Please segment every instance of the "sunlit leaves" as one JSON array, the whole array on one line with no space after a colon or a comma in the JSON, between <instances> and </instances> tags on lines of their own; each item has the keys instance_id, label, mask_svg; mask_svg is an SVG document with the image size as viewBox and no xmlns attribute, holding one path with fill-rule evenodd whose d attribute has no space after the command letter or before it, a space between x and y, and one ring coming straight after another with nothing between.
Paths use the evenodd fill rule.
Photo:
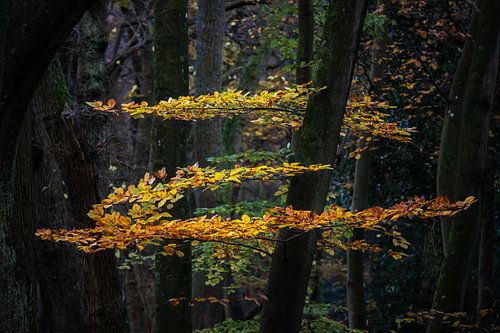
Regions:
<instances>
[{"instance_id":1,"label":"sunlit leaves","mask_svg":"<svg viewBox=\"0 0 500 333\"><path fill-rule=\"evenodd\" d=\"M260 240L274 241L281 228L290 228L305 232L313 230L323 230L324 244L329 244L336 247L368 250L371 246L364 241L353 243L344 243L344 231L359 228L384 234L393 239L393 243L396 248L407 249L409 244L399 232L386 228L387 223L402 218L418 218L422 219L443 216L452 216L465 209L475 202L474 198L470 197L456 203L450 203L444 196L431 200L416 198L402 202L389 208L374 207L358 212L353 212L334 205L330 206L320 215L310 211L295 210L291 207L271 209L261 217L252 217L245 215L238 219L227 218L217 215L211 217L203 216L182 220L171 220L152 210L157 217L150 223L142 223L140 219L124 216L115 211L110 214L105 214L97 219L95 228L75 230L55 230L41 229L36 232L43 239L73 243L81 250L90 253L108 249L123 249L132 246L141 250L148 244L159 244L163 241L173 239L190 241L195 240L211 242L229 242L233 245L245 247L245 243L235 243L231 241ZM162 249L165 255L180 255L174 244L170 244ZM387 253L395 259L401 259L406 255L398 251L391 250Z\"/></svg>"},{"instance_id":2,"label":"sunlit leaves","mask_svg":"<svg viewBox=\"0 0 500 333\"><path fill-rule=\"evenodd\" d=\"M159 117L164 120L179 120L186 121L205 120L215 118L231 118L237 116L244 116L250 119L253 123L258 124L289 127L295 129L301 126L309 97L321 89L310 88L306 85L300 85L290 88L273 92L263 91L252 95L241 91L231 90L198 96L182 96L177 99L162 100L157 105L150 105L146 102L129 102L121 105L121 111L128 114L134 118L143 118L147 116ZM344 118L343 130L358 136L362 133L367 133L374 137L380 137L403 142L411 142L411 133L414 129L401 127L399 123L388 121L389 114L378 111L391 108L386 102L374 101L367 95L362 98L348 101L346 114ZM100 101L86 103L97 111L117 113L119 111L114 109L115 103L110 101L106 104Z\"/></svg>"}]
</instances>

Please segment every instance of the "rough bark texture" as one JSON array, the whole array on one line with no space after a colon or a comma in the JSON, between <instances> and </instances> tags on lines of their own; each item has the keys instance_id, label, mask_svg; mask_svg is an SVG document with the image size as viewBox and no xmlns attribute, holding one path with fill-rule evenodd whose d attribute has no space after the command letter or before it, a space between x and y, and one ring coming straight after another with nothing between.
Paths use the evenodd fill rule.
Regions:
<instances>
[{"instance_id":1,"label":"rough bark texture","mask_svg":"<svg viewBox=\"0 0 500 333\"><path fill-rule=\"evenodd\" d=\"M222 77L223 46L225 15L225 0L199 0L196 18L196 36L195 83L195 95L210 93L221 89ZM222 147L222 119L196 122L194 132L194 143L195 147L194 158L203 166L207 157L220 155ZM224 320L225 316L223 307L217 304L213 305L201 303L193 309L194 328L198 329L212 326L216 323ZM210 287L205 285L205 277L201 274L194 274L193 296L207 296L222 297L223 293L221 286ZM196 207L212 207L217 204L215 196L209 190L196 195Z\"/></svg>"},{"instance_id":2,"label":"rough bark texture","mask_svg":"<svg viewBox=\"0 0 500 333\"><path fill-rule=\"evenodd\" d=\"M481 201L481 194L484 184L484 177L486 168L489 124L492 110L498 66L499 38L499 27L500 3L493 0L484 0L477 3L479 10L474 13L477 17L476 24L472 26L472 39L476 42L472 51L469 70L467 87L463 104L461 135L459 150L458 178L456 190L456 198L461 199L471 195L479 199L479 203L455 217L450 232L446 256L442 266L435 293L433 307L438 310L446 312L452 312L459 311L463 306L464 294L462 290L470 267L468 267L469 255L473 251L474 235L479 226ZM440 332L441 328L439 323L430 323L428 332Z\"/></svg>"},{"instance_id":3,"label":"rough bark texture","mask_svg":"<svg viewBox=\"0 0 500 333\"><path fill-rule=\"evenodd\" d=\"M64 196L67 190L57 159L57 150L45 126L45 122L60 117L61 113L66 110L70 102L67 89L58 59L54 59L34 94L30 107L33 115L33 171L34 175L33 192L33 203L35 228L65 228L70 229L75 227L68 203ZM79 262L79 254L75 247L62 243L58 244L37 239L35 243L36 255L36 262L35 269L36 273L38 302L37 311L38 327L41 332L82 332L87 330L88 326L84 305L81 299L83 295L82 272Z\"/></svg>"},{"instance_id":4,"label":"rough bark texture","mask_svg":"<svg viewBox=\"0 0 500 333\"><path fill-rule=\"evenodd\" d=\"M156 0L154 4L155 19L154 24L155 33L154 38L155 47L154 58L154 92L157 99L175 98L189 93L188 46L187 13L188 1L168 0ZM179 333L192 331L191 307L185 301L176 306L169 305L169 298L184 298L191 299L191 246L189 242L178 242L177 244L184 253L183 257L168 257L157 255L155 265L155 292L156 332L166 332ZM186 164L186 142L188 127L187 122L154 120L152 128L150 164L153 171L165 166L168 177L174 177L177 168ZM173 213L176 217L185 218L189 214L188 200L184 199L176 202L176 208Z\"/></svg>"},{"instance_id":5,"label":"rough bark texture","mask_svg":"<svg viewBox=\"0 0 500 333\"><path fill-rule=\"evenodd\" d=\"M91 206L100 200L97 169L98 157L93 146L89 145L89 136L100 131L107 117L102 115L93 115L90 122L88 118L82 119L77 114L66 109L64 113L44 111L47 115L44 119L45 128L53 147L66 186L69 205L75 228L83 228L90 227L94 224L86 215ZM79 263L83 278L80 295L84 312L85 330L89 332L122 332L124 319L121 305L122 299L119 287L114 255L110 250L92 255L79 254ZM64 85L64 78L60 71L51 73L57 77L51 88ZM54 89L52 98L59 98L53 95L61 92ZM42 107L52 107L46 104Z\"/></svg>"},{"instance_id":6,"label":"rough bark texture","mask_svg":"<svg viewBox=\"0 0 500 333\"><path fill-rule=\"evenodd\" d=\"M345 1L330 2L324 30L324 44L319 57L320 61L316 75L316 86L326 86L328 87L310 98L303 125L294 138L293 147L296 161L306 165L314 163L326 163L333 164L339 138L341 124L350 88L352 75L368 1L359 0L355 1ZM273 255L268 285L268 295L269 301L265 303L260 328L260 332L298 332L300 327L308 280L315 251L316 237L314 233L302 234L293 230L283 230L279 235L280 240L277 244ZM292 178L286 203L296 208L322 212L331 177L331 171L319 172Z\"/></svg>"},{"instance_id":7,"label":"rough bark texture","mask_svg":"<svg viewBox=\"0 0 500 333\"><path fill-rule=\"evenodd\" d=\"M45 71L59 44L66 34L77 22L91 1L48 0L34 3L25 1L2 1L0 8L2 17L0 29L0 41L2 57L0 111L0 264L0 330L6 332L32 332L34 328L34 284L32 259L33 253L33 224L29 215L30 207L26 207L26 215L17 215L14 208L15 192L22 189L15 184L14 177L16 166L21 168L21 164L15 162L18 142L24 142L27 137L20 137L21 130L26 117L26 110L37 85ZM17 169L17 175L23 174L22 169ZM30 185L26 179L25 186ZM29 133L29 128L23 134Z\"/></svg>"}]
</instances>

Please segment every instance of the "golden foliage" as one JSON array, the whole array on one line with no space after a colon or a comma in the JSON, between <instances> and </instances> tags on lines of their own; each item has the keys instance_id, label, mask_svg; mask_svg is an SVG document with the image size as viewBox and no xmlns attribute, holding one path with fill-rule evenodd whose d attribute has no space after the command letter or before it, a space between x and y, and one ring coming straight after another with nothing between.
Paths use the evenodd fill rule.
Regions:
<instances>
[{"instance_id":1,"label":"golden foliage","mask_svg":"<svg viewBox=\"0 0 500 333\"><path fill-rule=\"evenodd\" d=\"M323 89L310 88L306 85L300 85L292 88L271 92L263 91L253 95L231 89L221 92L198 96L182 96L177 99L162 100L156 105L150 105L144 101L139 103L133 102L122 104L121 111L128 114L134 118L143 118L148 115L162 118L164 120L180 120L185 121L204 120L221 117L230 118L237 116L247 116L253 123L266 125L281 126L297 129L301 127L309 96ZM376 110L392 108L385 102L373 101L368 94L361 98L348 101L346 114L344 118L343 131L348 131L355 135L368 134L373 137L381 137L402 142L407 142L411 141L412 128L402 128L398 122L388 122L389 114L384 113ZM105 112L118 113L115 100L111 99L105 103L101 101L87 102L88 105L99 111Z\"/></svg>"},{"instance_id":2,"label":"golden foliage","mask_svg":"<svg viewBox=\"0 0 500 333\"><path fill-rule=\"evenodd\" d=\"M157 172L158 179L147 173L137 186L131 185L126 190L118 188L100 203L95 205L87 215L97 223L94 228L74 230L57 230L41 229L36 232L42 239L74 243L82 251L92 253L108 249L124 249L132 247L142 250L148 244L159 245L167 240L206 241L245 246L241 241L247 240L274 241L281 228L290 228L304 232L315 230L322 230L324 239L328 239L332 245L366 250L366 244L342 244L343 235L346 230L357 228L382 232L386 235L392 237L394 245L406 249L409 243L398 232L384 229L383 223L403 218L427 218L439 216L451 216L471 205L476 200L470 197L463 201L452 204L444 196L428 201L418 197L398 204L390 208L373 207L359 212L352 212L337 206L330 206L321 214L289 208L275 208L270 210L262 217L251 217L244 215L237 219L226 218L218 215L195 217L183 220L172 219L168 211L187 189L194 188L216 189L222 183L233 182L237 183L250 179L274 179L278 176L292 176L306 172L326 170L331 168L327 165L312 165L307 167L292 163L285 163L279 166L236 167L225 170L217 170L213 168L201 168L197 165L177 170L177 175L166 182L162 182L166 177L164 169ZM161 250L164 255L182 255L173 244L168 244ZM120 204L132 206L125 215L118 211ZM403 254L392 251L390 255L397 259L401 258Z\"/></svg>"}]
</instances>

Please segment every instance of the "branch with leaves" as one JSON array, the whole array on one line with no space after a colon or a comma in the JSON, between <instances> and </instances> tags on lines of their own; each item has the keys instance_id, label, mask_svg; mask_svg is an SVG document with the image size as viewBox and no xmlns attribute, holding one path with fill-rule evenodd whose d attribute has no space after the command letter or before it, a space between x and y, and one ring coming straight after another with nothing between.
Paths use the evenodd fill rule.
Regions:
<instances>
[{"instance_id":1,"label":"branch with leaves","mask_svg":"<svg viewBox=\"0 0 500 333\"><path fill-rule=\"evenodd\" d=\"M302 166L296 163L285 163L279 166L235 167L231 169L220 170L195 166L179 169L176 176L165 182L166 175L164 168L156 173L157 178L147 173L137 186L131 184L126 190L118 188L100 203L95 205L88 215L97 225L93 228L70 230L57 230L41 229L36 232L42 239L74 243L82 251L92 253L108 249L118 249L123 250L131 247L141 250L147 245L160 245L169 240L217 242L234 246L245 246L239 241L277 241L276 236L281 228L290 228L304 232L315 230L322 230L324 238L328 238L331 244L345 248L351 246L364 250L364 244L342 244L345 231L360 228L381 232L397 241L393 244L405 249L409 243L398 232L385 230L383 223L403 218L423 218L451 216L469 207L476 200L471 197L461 202L451 203L445 198L441 197L428 201L421 198L415 198L398 204L388 209L374 207L355 213L334 205L328 207L323 214L317 214L310 211L294 210L291 206L285 209L277 207L269 210L261 217L251 217L247 215L234 219L218 215L193 217L185 220L173 219L168 211L187 189L198 188L215 190L223 183L239 183L243 180L255 179L270 180L278 176L292 176L307 172L316 172L330 169L329 165L320 165ZM166 255L182 255L173 244L162 245L162 253ZM403 257L399 252L389 252L394 258Z\"/></svg>"},{"instance_id":2,"label":"branch with leaves","mask_svg":"<svg viewBox=\"0 0 500 333\"><path fill-rule=\"evenodd\" d=\"M176 99L161 100L157 105L150 105L144 101L139 103L133 102L122 104L120 110L135 119L151 116L158 117L164 120L180 120L185 121L204 120L216 118L231 118L237 116L246 116L253 122L259 124L268 124L296 129L301 126L309 98L313 94L319 92L323 88L312 88L306 85L299 85L294 87L273 92L263 91L256 94L250 94L230 89L222 92L198 96L182 96ZM367 133L372 136L403 142L410 142L413 128L402 128L400 123L387 121L391 115L378 111L392 108L387 102L373 101L369 95L365 95L362 99L352 99L348 102L346 114L344 118L343 131L359 136L363 133ZM87 102L95 111L108 112L118 114L115 100L111 99L105 103L101 101Z\"/></svg>"}]
</instances>

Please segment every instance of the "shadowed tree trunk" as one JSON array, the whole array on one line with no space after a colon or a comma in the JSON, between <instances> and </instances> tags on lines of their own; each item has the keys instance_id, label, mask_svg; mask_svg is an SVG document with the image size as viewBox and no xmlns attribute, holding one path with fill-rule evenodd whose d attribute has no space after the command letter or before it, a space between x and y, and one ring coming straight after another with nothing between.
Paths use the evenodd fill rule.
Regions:
<instances>
[{"instance_id":1,"label":"shadowed tree trunk","mask_svg":"<svg viewBox=\"0 0 500 333\"><path fill-rule=\"evenodd\" d=\"M437 194L448 197L452 201L457 200L456 196L456 192L458 165L458 157L459 141L461 133L463 106L469 75L469 70L471 59L471 51L474 46L472 41L467 38L463 53L460 59L450 88L448 104L448 108L445 114L441 136L437 175ZM451 226L451 218L440 218L443 246L443 252L447 252L449 234Z\"/></svg>"},{"instance_id":2,"label":"shadowed tree trunk","mask_svg":"<svg viewBox=\"0 0 500 333\"><path fill-rule=\"evenodd\" d=\"M364 267L363 252L347 249L347 303L349 319L349 327L352 329L365 329L366 323L365 312L364 289ZM371 178L370 173L372 155L370 150L371 144L364 139L360 139L357 147L367 149L360 153L360 157L356 160L353 190L353 196L351 206L352 211L360 211L369 208L369 194ZM372 45L372 52L370 73L369 74L373 92L377 95L380 94L384 72L384 64L386 37L386 25L381 28L376 29ZM363 229L355 229L351 241L364 239L364 233ZM377 1L377 10L383 7L383 0Z\"/></svg>"},{"instance_id":3,"label":"shadowed tree trunk","mask_svg":"<svg viewBox=\"0 0 500 333\"><path fill-rule=\"evenodd\" d=\"M225 15L225 0L199 0L196 18L196 57L194 66L195 70L195 95L207 94L222 89L222 79L223 48ZM195 147L194 158L201 166L206 165L206 157L220 155L222 148L222 119L197 121L194 130L194 143ZM199 303L193 309L194 330L212 326L216 323L223 321L225 317L223 306L216 304ZM206 286L203 274L194 274L193 296L211 296L219 298L223 296L222 286ZM216 197L208 191L196 193L196 207L213 207L217 205Z\"/></svg>"},{"instance_id":4,"label":"shadowed tree trunk","mask_svg":"<svg viewBox=\"0 0 500 333\"><path fill-rule=\"evenodd\" d=\"M455 312L463 309L464 295L463 287L466 283L468 273L473 267L468 267L469 257L474 251L474 236L479 227L481 212L481 194L483 190L487 159L488 134L498 68L499 38L499 27L500 3L493 0L482 0L477 3L478 9L474 14L471 37L475 42L474 47L470 49L471 55L467 86L463 103L462 123L458 153L459 154L456 193L456 198L462 200L468 196L474 196L480 200L469 209L457 215L453 220L448 241L448 247L437 284L433 305L436 310L447 312ZM431 322L428 328L428 332L441 332L442 328L439 322Z\"/></svg>"},{"instance_id":5,"label":"shadowed tree trunk","mask_svg":"<svg viewBox=\"0 0 500 333\"><path fill-rule=\"evenodd\" d=\"M494 184L496 167L495 159L497 154L494 149L490 148L486 170L485 184L481 198L482 198L480 228L479 264L478 273L478 300L477 305L478 325L485 327L493 323L493 315L492 311L494 304L494 267L496 231L494 221L493 211L495 200L495 188Z\"/></svg>"},{"instance_id":6,"label":"shadowed tree trunk","mask_svg":"<svg viewBox=\"0 0 500 333\"><path fill-rule=\"evenodd\" d=\"M48 132L45 123L60 119L62 112L66 110L71 102L59 61L56 57L51 64L46 74L39 85L32 100L30 108L33 114L33 170L34 174L33 201L35 224L36 228L65 228L70 229L75 227L68 203L64 196L67 190L57 159L58 154L54 139ZM43 241L38 239L35 244L36 250L36 272L38 296L38 323L40 332L82 332L88 330L88 317L81 298L83 296L82 271L80 265L80 255L73 245Z\"/></svg>"},{"instance_id":7,"label":"shadowed tree trunk","mask_svg":"<svg viewBox=\"0 0 500 333\"><path fill-rule=\"evenodd\" d=\"M0 330L6 332L31 332L35 331L34 312L33 241L33 223L30 216L29 205L23 208L27 214L19 215L14 207L15 197L21 195L17 190L29 190L31 184L27 178L22 187L16 184L14 173L18 166L17 175L24 175L22 165L15 163L18 142L26 142L27 137L20 137L21 129L26 128L22 136L29 135L29 124L22 125L26 118L27 108L40 79L46 70L62 39L77 22L91 1L46 0L42 2L30 3L28 16L24 1L2 1L0 5L0 52L3 56L0 68L0 129L0 281ZM28 139L26 149L19 158L28 158L30 154Z\"/></svg>"},{"instance_id":8,"label":"shadowed tree trunk","mask_svg":"<svg viewBox=\"0 0 500 333\"><path fill-rule=\"evenodd\" d=\"M306 165L317 163L333 164L339 140L340 129L350 88L352 76L368 1L361 0L351 1L331 1L327 14L323 37L324 45L320 53L315 85L327 88L311 96L307 107L304 123L294 138L293 147L296 161ZM317 237L314 232L303 234L295 230L285 229L279 233L279 240L274 251L268 283L268 300L264 306L260 329L261 332L298 332L300 327L308 280L315 251ZM331 177L330 170L319 173L311 173L292 178L287 199L287 205L291 205L296 209L313 210L320 213L323 209Z\"/></svg>"},{"instance_id":9,"label":"shadowed tree trunk","mask_svg":"<svg viewBox=\"0 0 500 333\"><path fill-rule=\"evenodd\" d=\"M155 0L154 5L154 43L155 47L154 58L154 91L156 99L176 98L189 93L188 44L187 15L188 2L183 0ZM168 257L158 254L155 261L155 300L156 332L170 332L174 333L191 332L192 328L191 308L188 303L191 298L191 246L189 242L176 242L180 250L184 253L183 257ZM174 177L177 167L184 166L186 162L186 141L188 129L188 123L181 121L163 121L154 118L152 127L150 165L153 171L165 166L168 177ZM188 199L184 198L176 203L173 215L177 218L185 218L189 215ZM175 307L169 303L170 298L187 298Z\"/></svg>"},{"instance_id":10,"label":"shadowed tree trunk","mask_svg":"<svg viewBox=\"0 0 500 333\"><path fill-rule=\"evenodd\" d=\"M298 31L299 29L295 75L297 84L306 84L312 80L312 72L311 70L314 58L313 56L314 44L314 4L312 0L298 0ZM311 274L310 281L310 286L312 290L310 296L310 301L319 301L321 296L320 283L320 272L321 252L317 252L315 255L316 263L315 267Z\"/></svg>"},{"instance_id":11,"label":"shadowed tree trunk","mask_svg":"<svg viewBox=\"0 0 500 333\"><path fill-rule=\"evenodd\" d=\"M258 86L261 75L265 71L268 60L272 53L271 42L271 37L265 34L260 37L259 44L247 63L242 72L238 84L238 90L242 90L248 92L255 93ZM223 134L223 146L224 154L232 154L240 152L241 144L241 132L243 129L246 121L241 117L236 117L232 119L227 119L224 121ZM236 198L236 194L232 196Z\"/></svg>"},{"instance_id":12,"label":"shadowed tree trunk","mask_svg":"<svg viewBox=\"0 0 500 333\"><path fill-rule=\"evenodd\" d=\"M313 0L298 0L298 28L299 30L296 65L296 80L297 84L304 84L311 81L312 75L311 67L312 68L314 40L314 5Z\"/></svg>"},{"instance_id":13,"label":"shadowed tree trunk","mask_svg":"<svg viewBox=\"0 0 500 333\"><path fill-rule=\"evenodd\" d=\"M42 95L36 97L36 107L41 109L40 113L46 114L43 120L45 129L51 143L66 186L69 206L74 223L65 227L85 228L93 226L93 222L86 216L91 206L100 201L98 171L99 158L95 151L95 146L89 145L91 133L97 136L107 121L104 115L93 115L91 119L87 117L79 118L78 114L67 109L67 105L61 104L56 107L54 101L64 102L62 94L67 93L63 75L56 60L46 78L51 81L48 86L41 85L38 92ZM119 287L114 255L112 251L106 251L101 253L90 255L80 254L78 263L83 279L81 286L76 285L72 288L81 288L81 294L74 292L73 297L82 298L83 316L85 331L92 332L123 332L123 318L122 299ZM79 321L74 321L72 325L77 325ZM65 269L59 265L58 270ZM67 274L62 271L57 274Z\"/></svg>"}]
</instances>

